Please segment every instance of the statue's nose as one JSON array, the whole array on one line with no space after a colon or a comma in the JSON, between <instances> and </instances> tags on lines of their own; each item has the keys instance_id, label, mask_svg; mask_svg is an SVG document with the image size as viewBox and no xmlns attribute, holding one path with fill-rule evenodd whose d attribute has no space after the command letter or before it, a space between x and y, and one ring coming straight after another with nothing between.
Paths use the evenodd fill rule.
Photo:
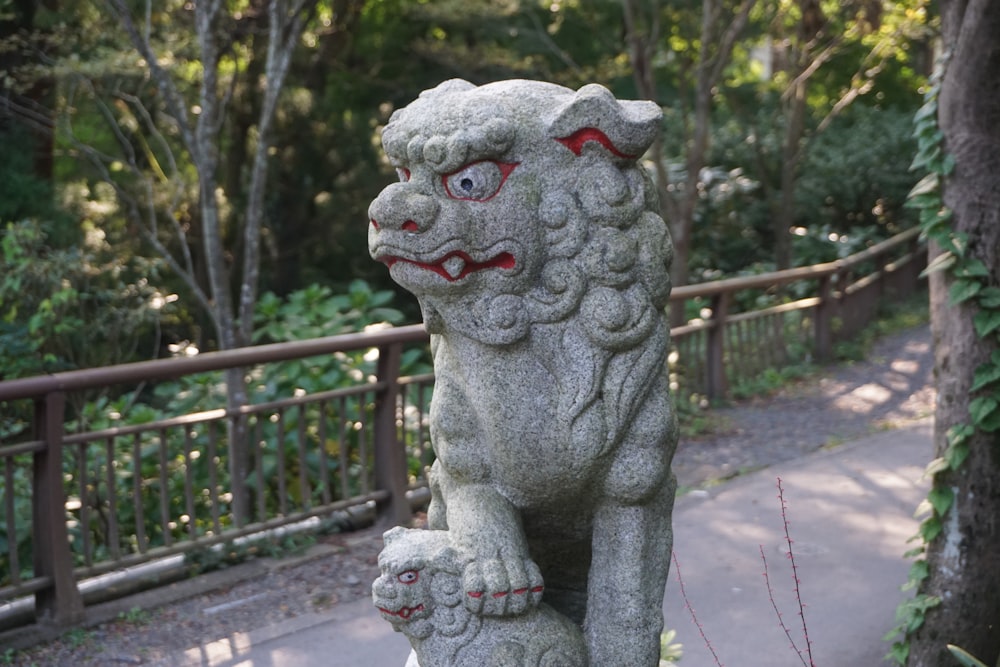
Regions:
<instances>
[{"instance_id":1,"label":"statue's nose","mask_svg":"<svg viewBox=\"0 0 1000 667\"><path fill-rule=\"evenodd\" d=\"M433 224L438 212L438 204L432 197L422 194L406 183L394 183L383 190L369 207L369 219L377 229L392 230L401 230L416 233L426 231Z\"/></svg>"}]
</instances>

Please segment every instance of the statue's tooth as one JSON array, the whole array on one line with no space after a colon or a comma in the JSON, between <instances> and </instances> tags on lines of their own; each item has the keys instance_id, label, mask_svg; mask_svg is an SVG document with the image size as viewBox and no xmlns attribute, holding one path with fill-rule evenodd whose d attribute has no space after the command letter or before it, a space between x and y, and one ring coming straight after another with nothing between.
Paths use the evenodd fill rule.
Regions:
<instances>
[{"instance_id":1,"label":"statue's tooth","mask_svg":"<svg viewBox=\"0 0 1000 667\"><path fill-rule=\"evenodd\" d=\"M459 277L464 269L466 264L465 260L458 256L452 256L441 264L450 277L455 278Z\"/></svg>"}]
</instances>

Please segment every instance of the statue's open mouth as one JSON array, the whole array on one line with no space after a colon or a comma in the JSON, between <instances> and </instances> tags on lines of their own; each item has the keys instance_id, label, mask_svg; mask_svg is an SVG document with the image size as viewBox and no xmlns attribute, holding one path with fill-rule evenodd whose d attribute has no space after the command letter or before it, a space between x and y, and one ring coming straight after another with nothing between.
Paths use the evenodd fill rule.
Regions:
<instances>
[{"instance_id":1,"label":"statue's open mouth","mask_svg":"<svg viewBox=\"0 0 1000 667\"><path fill-rule=\"evenodd\" d=\"M502 269L513 269L516 264L514 256L508 252L502 252L495 256L482 262L474 261L465 251L453 251L434 262L424 262L391 255L380 257L379 261L383 262L391 269L393 265L399 262L405 262L435 273L451 282L463 279L472 273L483 270L495 268Z\"/></svg>"},{"instance_id":2,"label":"statue's open mouth","mask_svg":"<svg viewBox=\"0 0 1000 667\"><path fill-rule=\"evenodd\" d=\"M415 607L403 607L397 611L393 611L385 608L379 607L379 611L390 616L397 616L407 621L414 613L425 610L422 604Z\"/></svg>"}]
</instances>

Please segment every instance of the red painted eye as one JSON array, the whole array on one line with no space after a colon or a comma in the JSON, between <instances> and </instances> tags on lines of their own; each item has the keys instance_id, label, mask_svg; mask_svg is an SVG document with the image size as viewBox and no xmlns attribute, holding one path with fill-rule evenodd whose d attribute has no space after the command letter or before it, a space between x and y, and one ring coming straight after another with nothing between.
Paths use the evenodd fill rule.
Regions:
<instances>
[{"instance_id":1,"label":"red painted eye","mask_svg":"<svg viewBox=\"0 0 1000 667\"><path fill-rule=\"evenodd\" d=\"M410 173L409 169L403 168L398 168L397 166L396 171L399 178L400 182L408 182L410 179Z\"/></svg>"},{"instance_id":2,"label":"red painted eye","mask_svg":"<svg viewBox=\"0 0 1000 667\"><path fill-rule=\"evenodd\" d=\"M451 174L445 175L442 180L448 196L454 199L473 201L487 201L499 192L507 178L517 165L517 163L503 163L492 161L483 161L470 164Z\"/></svg>"},{"instance_id":3,"label":"red painted eye","mask_svg":"<svg viewBox=\"0 0 1000 667\"><path fill-rule=\"evenodd\" d=\"M409 570L401 573L397 576L397 580L401 583L409 585L415 583L419 578L419 572L415 570Z\"/></svg>"}]
</instances>

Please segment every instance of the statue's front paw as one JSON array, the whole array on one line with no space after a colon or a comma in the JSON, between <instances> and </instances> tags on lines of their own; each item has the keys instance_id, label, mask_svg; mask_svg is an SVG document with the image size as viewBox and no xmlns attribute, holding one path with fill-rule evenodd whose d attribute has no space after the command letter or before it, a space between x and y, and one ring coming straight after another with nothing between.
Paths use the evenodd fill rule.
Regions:
<instances>
[{"instance_id":1,"label":"statue's front paw","mask_svg":"<svg viewBox=\"0 0 1000 667\"><path fill-rule=\"evenodd\" d=\"M465 603L469 611L478 615L492 616L517 615L537 606L541 600L544 587L541 574L537 566L530 558L518 557L497 557L475 559L465 567L463 575L463 585L466 592Z\"/></svg>"}]
</instances>

